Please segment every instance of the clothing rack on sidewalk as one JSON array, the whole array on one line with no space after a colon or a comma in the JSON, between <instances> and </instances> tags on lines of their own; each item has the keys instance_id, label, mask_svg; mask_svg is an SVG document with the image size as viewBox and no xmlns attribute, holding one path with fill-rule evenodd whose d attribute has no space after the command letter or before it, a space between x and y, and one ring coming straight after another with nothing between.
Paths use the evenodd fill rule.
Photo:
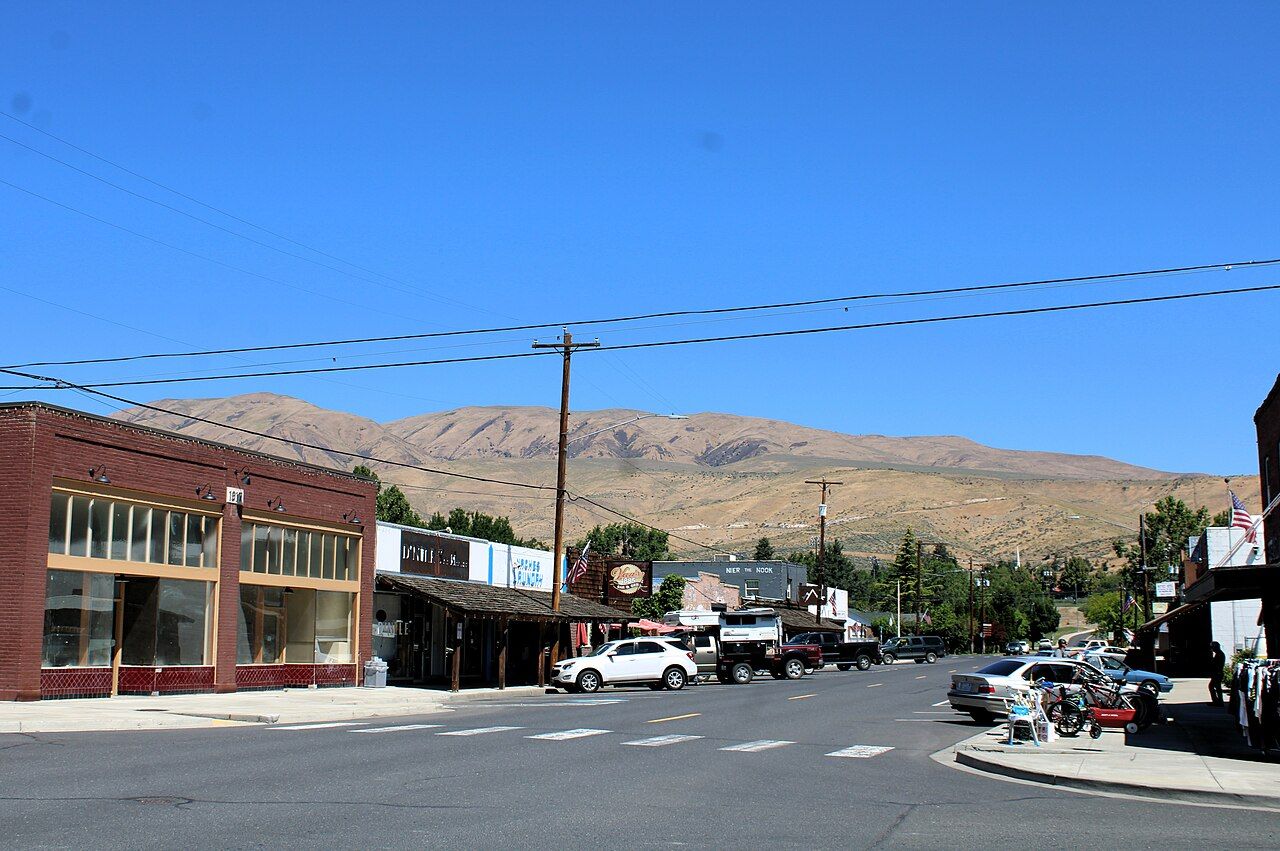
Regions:
<instances>
[{"instance_id":1,"label":"clothing rack on sidewalk","mask_svg":"<svg viewBox=\"0 0 1280 851\"><path fill-rule=\"evenodd\" d=\"M1272 751L1280 751L1280 660L1259 660L1252 659L1239 662L1234 669L1229 710L1240 725L1243 737L1250 746L1260 749L1268 757Z\"/></svg>"}]
</instances>

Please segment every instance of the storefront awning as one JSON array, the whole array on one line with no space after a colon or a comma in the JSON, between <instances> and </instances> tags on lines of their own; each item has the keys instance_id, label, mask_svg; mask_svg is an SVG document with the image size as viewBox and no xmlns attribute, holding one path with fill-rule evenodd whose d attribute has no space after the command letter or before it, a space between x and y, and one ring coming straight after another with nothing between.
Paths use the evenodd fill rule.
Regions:
<instances>
[{"instance_id":1,"label":"storefront awning","mask_svg":"<svg viewBox=\"0 0 1280 851\"><path fill-rule=\"evenodd\" d=\"M1163 624L1181 617L1194 611L1202 607L1206 602L1201 602L1189 603L1177 607L1139 626L1137 631L1147 631L1157 629Z\"/></svg>"},{"instance_id":2,"label":"storefront awning","mask_svg":"<svg viewBox=\"0 0 1280 851\"><path fill-rule=\"evenodd\" d=\"M1219 567L1206 571L1203 577L1185 588L1184 597L1185 601L1201 603L1222 600L1261 599L1265 593L1275 593L1280 587L1280 565L1246 565Z\"/></svg>"},{"instance_id":3,"label":"storefront awning","mask_svg":"<svg viewBox=\"0 0 1280 851\"><path fill-rule=\"evenodd\" d=\"M431 602L464 614L491 617L506 616L514 620L549 621L617 622L625 617L617 610L567 593L561 595L559 612L552 611L552 593L487 585L482 583L398 574L379 573L376 577L376 589L383 591L399 591L418 595Z\"/></svg>"}]
</instances>

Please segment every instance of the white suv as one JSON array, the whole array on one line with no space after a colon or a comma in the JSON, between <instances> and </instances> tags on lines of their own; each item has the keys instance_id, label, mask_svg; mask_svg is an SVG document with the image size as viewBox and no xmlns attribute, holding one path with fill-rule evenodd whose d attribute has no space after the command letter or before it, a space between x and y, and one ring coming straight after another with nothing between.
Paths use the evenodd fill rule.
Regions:
<instances>
[{"instance_id":1,"label":"white suv","mask_svg":"<svg viewBox=\"0 0 1280 851\"><path fill-rule=\"evenodd\" d=\"M655 689L681 690L688 680L696 675L697 669L692 653L671 642L652 638L635 638L604 643L587 656L567 659L557 663L552 669L552 685L570 691L593 693L605 685L646 684Z\"/></svg>"}]
</instances>

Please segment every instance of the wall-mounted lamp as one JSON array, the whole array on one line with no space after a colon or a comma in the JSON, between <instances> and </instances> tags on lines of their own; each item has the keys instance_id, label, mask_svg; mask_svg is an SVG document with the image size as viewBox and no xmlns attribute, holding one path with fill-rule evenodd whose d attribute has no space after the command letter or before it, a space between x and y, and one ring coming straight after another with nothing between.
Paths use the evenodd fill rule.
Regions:
<instances>
[{"instance_id":1,"label":"wall-mounted lamp","mask_svg":"<svg viewBox=\"0 0 1280 851\"><path fill-rule=\"evenodd\" d=\"M234 471L233 475L239 480L240 484L247 487L251 482L251 478L247 469L238 469Z\"/></svg>"},{"instance_id":2,"label":"wall-mounted lamp","mask_svg":"<svg viewBox=\"0 0 1280 851\"><path fill-rule=\"evenodd\" d=\"M211 484L207 484L201 487L197 487L195 491L196 495L202 499L212 501L216 499Z\"/></svg>"},{"instance_id":3,"label":"wall-mounted lamp","mask_svg":"<svg viewBox=\"0 0 1280 851\"><path fill-rule=\"evenodd\" d=\"M343 514L342 516L344 520L352 524L359 524L363 522L357 511L353 509L353 510Z\"/></svg>"},{"instance_id":4,"label":"wall-mounted lamp","mask_svg":"<svg viewBox=\"0 0 1280 851\"><path fill-rule=\"evenodd\" d=\"M98 483L103 484L110 484L110 480L106 473L106 465L99 465L89 469L88 473L91 478Z\"/></svg>"},{"instance_id":5,"label":"wall-mounted lamp","mask_svg":"<svg viewBox=\"0 0 1280 851\"><path fill-rule=\"evenodd\" d=\"M268 507L278 512L283 512L286 510L281 497L277 496L274 500L268 500L267 503Z\"/></svg>"}]
</instances>

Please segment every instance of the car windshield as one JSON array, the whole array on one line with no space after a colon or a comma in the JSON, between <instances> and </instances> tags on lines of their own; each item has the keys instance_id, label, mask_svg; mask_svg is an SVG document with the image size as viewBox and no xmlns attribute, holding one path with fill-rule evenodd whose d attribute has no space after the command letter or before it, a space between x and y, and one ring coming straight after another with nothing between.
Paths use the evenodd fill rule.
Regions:
<instances>
[{"instance_id":1,"label":"car windshield","mask_svg":"<svg viewBox=\"0 0 1280 851\"><path fill-rule=\"evenodd\" d=\"M906 643L905 639L899 638L895 638L888 641L885 646L890 647L895 647L900 646Z\"/></svg>"},{"instance_id":2,"label":"car windshield","mask_svg":"<svg viewBox=\"0 0 1280 851\"><path fill-rule=\"evenodd\" d=\"M601 645L594 649L592 653L588 654L590 656L599 656L616 648L618 642L612 642Z\"/></svg>"},{"instance_id":3,"label":"car windshield","mask_svg":"<svg viewBox=\"0 0 1280 851\"><path fill-rule=\"evenodd\" d=\"M992 663L978 670L976 673L997 676L1007 676L1013 673L1023 666L1025 663L1015 660L1001 660Z\"/></svg>"}]
</instances>

